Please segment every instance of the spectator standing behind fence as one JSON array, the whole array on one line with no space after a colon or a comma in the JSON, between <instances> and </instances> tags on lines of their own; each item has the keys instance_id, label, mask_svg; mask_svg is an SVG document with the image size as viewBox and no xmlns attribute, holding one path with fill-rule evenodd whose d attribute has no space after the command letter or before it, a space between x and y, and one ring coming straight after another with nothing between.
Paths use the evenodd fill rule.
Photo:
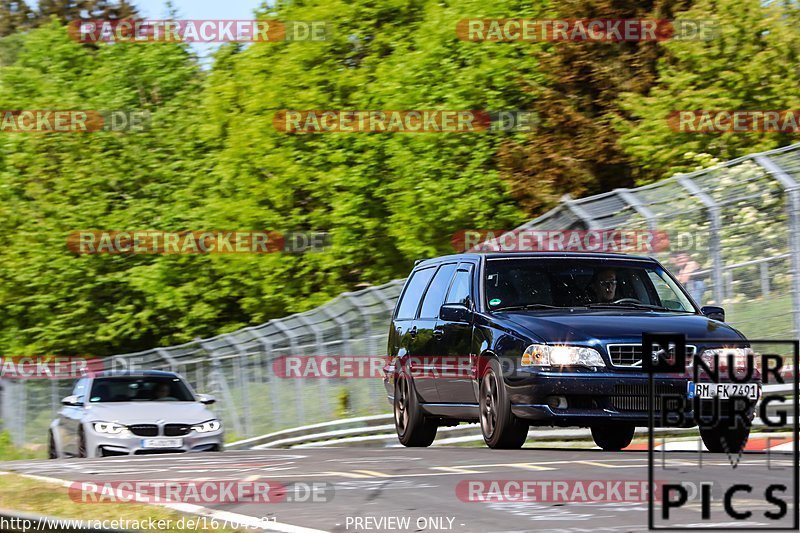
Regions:
<instances>
[{"instance_id":1,"label":"spectator standing behind fence","mask_svg":"<svg viewBox=\"0 0 800 533\"><path fill-rule=\"evenodd\" d=\"M685 287L696 302L702 305L702 297L706 288L705 282L697 276L693 274L700 270L700 265L695 261L685 252L679 252L672 255L672 261L678 269L676 277L679 282Z\"/></svg>"}]
</instances>

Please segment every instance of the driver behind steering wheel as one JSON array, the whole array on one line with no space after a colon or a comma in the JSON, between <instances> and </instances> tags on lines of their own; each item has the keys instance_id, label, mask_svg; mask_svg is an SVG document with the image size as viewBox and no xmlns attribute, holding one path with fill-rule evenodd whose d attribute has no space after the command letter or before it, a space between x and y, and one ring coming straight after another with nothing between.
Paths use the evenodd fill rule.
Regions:
<instances>
[{"instance_id":1,"label":"driver behind steering wheel","mask_svg":"<svg viewBox=\"0 0 800 533\"><path fill-rule=\"evenodd\" d=\"M616 270L608 268L596 270L587 289L587 295L591 303L611 303L618 299L617 294L617 279Z\"/></svg>"}]
</instances>

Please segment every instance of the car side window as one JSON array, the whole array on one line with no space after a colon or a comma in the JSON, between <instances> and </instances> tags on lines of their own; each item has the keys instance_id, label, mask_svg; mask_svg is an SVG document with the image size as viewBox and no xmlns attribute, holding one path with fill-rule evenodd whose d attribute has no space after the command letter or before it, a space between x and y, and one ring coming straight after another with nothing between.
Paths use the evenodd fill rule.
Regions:
<instances>
[{"instance_id":1,"label":"car side window","mask_svg":"<svg viewBox=\"0 0 800 533\"><path fill-rule=\"evenodd\" d=\"M396 319L401 320L414 319L422 296L436 269L434 267L424 268L413 273L407 285L398 308Z\"/></svg>"},{"instance_id":2,"label":"car side window","mask_svg":"<svg viewBox=\"0 0 800 533\"><path fill-rule=\"evenodd\" d=\"M420 314L420 318L438 318L440 308L444 301L446 293L450 285L456 267L456 263L450 263L441 266L437 272L425 295Z\"/></svg>"},{"instance_id":3,"label":"car side window","mask_svg":"<svg viewBox=\"0 0 800 533\"><path fill-rule=\"evenodd\" d=\"M468 302L471 297L471 272L468 270L463 270L459 269L456 273L454 280L445 300L445 304L457 304L468 305Z\"/></svg>"},{"instance_id":4,"label":"car side window","mask_svg":"<svg viewBox=\"0 0 800 533\"><path fill-rule=\"evenodd\" d=\"M83 399L86 395L88 382L88 379L84 378L80 378L77 382L73 388L72 395L80 397Z\"/></svg>"}]
</instances>

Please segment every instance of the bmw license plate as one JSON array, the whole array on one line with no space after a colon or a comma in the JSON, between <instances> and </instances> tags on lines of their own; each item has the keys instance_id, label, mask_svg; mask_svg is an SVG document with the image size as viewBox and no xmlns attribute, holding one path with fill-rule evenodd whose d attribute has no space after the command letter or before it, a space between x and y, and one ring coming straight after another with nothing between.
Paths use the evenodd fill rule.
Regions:
<instances>
[{"instance_id":1,"label":"bmw license plate","mask_svg":"<svg viewBox=\"0 0 800 533\"><path fill-rule=\"evenodd\" d=\"M738 383L700 383L688 382L687 397L690 399L694 398L707 399L726 399L736 397L743 397L754 400L758 400L761 395L761 388L760 384L756 383L736 384Z\"/></svg>"},{"instance_id":2,"label":"bmw license plate","mask_svg":"<svg viewBox=\"0 0 800 533\"><path fill-rule=\"evenodd\" d=\"M142 439L141 446L144 449L176 448L181 448L183 445L183 440L179 438L152 438L148 439Z\"/></svg>"}]
</instances>

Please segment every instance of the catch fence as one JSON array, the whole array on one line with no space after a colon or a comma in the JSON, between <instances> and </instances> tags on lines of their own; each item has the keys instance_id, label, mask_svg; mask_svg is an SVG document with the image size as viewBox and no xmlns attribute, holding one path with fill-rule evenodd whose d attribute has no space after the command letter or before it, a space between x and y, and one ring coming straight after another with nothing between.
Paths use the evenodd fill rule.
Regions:
<instances>
[{"instance_id":1,"label":"catch fence","mask_svg":"<svg viewBox=\"0 0 800 533\"><path fill-rule=\"evenodd\" d=\"M800 326L800 144L752 155L634 189L621 189L582 199L565 198L556 208L517 229L558 230L646 229L665 232L670 240L669 249L654 254L670 266L670 251L685 251L700 267L693 275L692 290L704 304L718 303L726 308L728 321L752 338L797 338ZM381 382L376 379L284 379L276 374L274 361L284 355L328 356L385 354L390 314L404 282L397 279L387 284L343 294L321 307L230 333L175 346L113 356L111 367L175 370L187 377L199 392L214 394L219 398L218 408L232 440L348 416L380 414L390 410ZM0 418L17 443L45 442L48 424L60 406L61 397L68 395L72 383L54 380L3 380L0 395Z\"/></svg>"}]
</instances>

